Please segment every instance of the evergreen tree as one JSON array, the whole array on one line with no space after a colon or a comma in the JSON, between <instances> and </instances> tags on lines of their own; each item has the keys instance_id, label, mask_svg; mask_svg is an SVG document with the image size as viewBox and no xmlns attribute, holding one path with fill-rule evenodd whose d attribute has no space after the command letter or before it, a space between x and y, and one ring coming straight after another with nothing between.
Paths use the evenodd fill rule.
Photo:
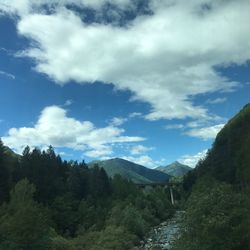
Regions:
<instances>
[{"instance_id":1,"label":"evergreen tree","mask_svg":"<svg viewBox=\"0 0 250 250\"><path fill-rule=\"evenodd\" d=\"M2 202L7 200L9 192L9 173L8 169L6 165L6 159L5 148L0 138L0 204L2 204Z\"/></svg>"},{"instance_id":2,"label":"evergreen tree","mask_svg":"<svg viewBox=\"0 0 250 250\"><path fill-rule=\"evenodd\" d=\"M49 218L46 209L41 206L33 200L33 196L35 191L34 185L30 184L28 180L24 179L17 183L11 193L10 203L2 206L0 210L0 249L4 249L17 250L17 249L30 250L34 249L39 250L48 249L50 243L49 234Z\"/></svg>"}]
</instances>

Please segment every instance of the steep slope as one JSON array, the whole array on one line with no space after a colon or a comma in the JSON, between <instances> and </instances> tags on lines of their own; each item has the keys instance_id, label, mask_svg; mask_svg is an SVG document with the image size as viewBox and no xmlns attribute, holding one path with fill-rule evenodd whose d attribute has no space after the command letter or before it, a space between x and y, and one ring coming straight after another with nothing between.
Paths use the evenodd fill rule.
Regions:
<instances>
[{"instance_id":1,"label":"steep slope","mask_svg":"<svg viewBox=\"0 0 250 250\"><path fill-rule=\"evenodd\" d=\"M95 161L88 164L91 168L94 164L97 164L101 167L103 167L109 176L112 177L116 174L119 174L125 178L129 179L134 182L137 183L148 183L163 182L168 181L170 177L169 175L156 170L150 169L135 163L123 159L117 158L112 159L103 161Z\"/></svg>"},{"instance_id":2,"label":"steep slope","mask_svg":"<svg viewBox=\"0 0 250 250\"><path fill-rule=\"evenodd\" d=\"M206 176L210 176L218 180L233 184L244 186L248 186L250 183L250 104L247 104L237 115L230 120L218 134L216 138L212 148L207 155L206 159L197 164L196 168L187 175L184 182L184 186L188 187L194 183L198 177Z\"/></svg>"},{"instance_id":3,"label":"steep slope","mask_svg":"<svg viewBox=\"0 0 250 250\"><path fill-rule=\"evenodd\" d=\"M182 164L177 161L174 162L166 166L157 167L156 170L162 171L163 172L174 177L181 177L185 175L187 173L192 170L192 168L186 165Z\"/></svg>"},{"instance_id":4,"label":"steep slope","mask_svg":"<svg viewBox=\"0 0 250 250\"><path fill-rule=\"evenodd\" d=\"M10 157L18 159L19 157L20 159L20 155L15 153L15 152L8 147L6 146L4 146L4 150L5 154L6 154Z\"/></svg>"}]
</instances>

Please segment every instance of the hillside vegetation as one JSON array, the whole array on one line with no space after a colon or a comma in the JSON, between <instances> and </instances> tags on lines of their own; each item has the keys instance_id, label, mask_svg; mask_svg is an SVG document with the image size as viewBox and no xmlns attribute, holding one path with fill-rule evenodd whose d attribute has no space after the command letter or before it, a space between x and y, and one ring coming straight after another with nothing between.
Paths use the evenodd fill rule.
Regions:
<instances>
[{"instance_id":1,"label":"hillside vegetation","mask_svg":"<svg viewBox=\"0 0 250 250\"><path fill-rule=\"evenodd\" d=\"M209 250L250 250L250 156L250 105L248 104L234 117L227 123L217 136L213 145L206 158L198 163L196 169L190 172L185 176L183 186L190 195L187 202L186 217L183 223L182 235L175 245L175 249L182 250L194 250L198 249Z\"/></svg>"},{"instance_id":2,"label":"hillside vegetation","mask_svg":"<svg viewBox=\"0 0 250 250\"><path fill-rule=\"evenodd\" d=\"M45 152L38 149L31 150L27 146L21 156L15 154L0 142L0 250L42 250L46 249L57 250L77 250L86 249L90 250L129 249L138 244L149 229L160 222L172 216L174 210L164 189L160 188L152 189L144 192L134 184L118 175L114 175L112 179L108 177L104 169L96 165L90 168L83 162L63 161L50 146Z\"/></svg>"}]
</instances>

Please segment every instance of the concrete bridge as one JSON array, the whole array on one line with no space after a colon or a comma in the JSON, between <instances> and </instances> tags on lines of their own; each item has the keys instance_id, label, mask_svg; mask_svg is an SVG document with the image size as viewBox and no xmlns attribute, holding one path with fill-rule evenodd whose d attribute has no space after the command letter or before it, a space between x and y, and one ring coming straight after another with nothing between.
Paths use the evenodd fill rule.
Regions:
<instances>
[{"instance_id":1,"label":"concrete bridge","mask_svg":"<svg viewBox=\"0 0 250 250\"><path fill-rule=\"evenodd\" d=\"M174 183L165 182L161 183L140 183L134 184L140 188L145 189L143 188L150 187L154 188L158 187L162 187L166 189L169 188L169 189L171 200L172 205L176 204L175 203L175 200L173 191L174 187L175 187L181 184Z\"/></svg>"}]
</instances>

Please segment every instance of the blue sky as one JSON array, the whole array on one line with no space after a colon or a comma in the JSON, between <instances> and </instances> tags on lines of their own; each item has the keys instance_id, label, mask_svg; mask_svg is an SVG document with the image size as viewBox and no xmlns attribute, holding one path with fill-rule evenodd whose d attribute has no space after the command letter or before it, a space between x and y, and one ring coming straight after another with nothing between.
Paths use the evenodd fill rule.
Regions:
<instances>
[{"instance_id":1,"label":"blue sky","mask_svg":"<svg viewBox=\"0 0 250 250\"><path fill-rule=\"evenodd\" d=\"M65 159L89 160L121 157L151 167L167 164L177 160L192 166L203 156L224 124L250 100L250 30L249 1L214 1L210 0L170 1L151 0L147 1L113 0L108 1L102 0L61 0L30 0L14 1L2 0L0 4L0 136L5 144L20 153L25 145L44 148L51 144Z\"/></svg>"}]
</instances>

